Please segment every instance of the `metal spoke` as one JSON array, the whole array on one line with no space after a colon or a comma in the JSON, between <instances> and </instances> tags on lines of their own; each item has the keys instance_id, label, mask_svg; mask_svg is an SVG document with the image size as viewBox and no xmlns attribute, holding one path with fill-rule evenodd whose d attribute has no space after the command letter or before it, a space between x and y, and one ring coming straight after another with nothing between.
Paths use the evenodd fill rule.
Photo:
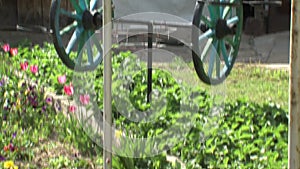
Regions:
<instances>
[{"instance_id":1,"label":"metal spoke","mask_svg":"<svg viewBox=\"0 0 300 169\"><path fill-rule=\"evenodd\" d=\"M212 73L213 73L215 58L216 60L217 51L216 51L218 47L218 42L217 40L214 44L213 42L215 49L215 50L213 49L210 56L209 60L209 64L208 73L209 77L212 78Z\"/></svg>"},{"instance_id":2,"label":"metal spoke","mask_svg":"<svg viewBox=\"0 0 300 169\"><path fill-rule=\"evenodd\" d=\"M83 11L87 9L88 9L86 2L86 0L79 0L79 5Z\"/></svg>"},{"instance_id":3,"label":"metal spoke","mask_svg":"<svg viewBox=\"0 0 300 169\"><path fill-rule=\"evenodd\" d=\"M100 44L100 43L95 36L96 35L92 36L92 38L93 42L96 47L98 52L102 52L102 48Z\"/></svg>"},{"instance_id":4,"label":"metal spoke","mask_svg":"<svg viewBox=\"0 0 300 169\"><path fill-rule=\"evenodd\" d=\"M235 24L239 22L239 20L238 16L235 16L227 20L227 25L230 25Z\"/></svg>"},{"instance_id":5,"label":"metal spoke","mask_svg":"<svg viewBox=\"0 0 300 169\"><path fill-rule=\"evenodd\" d=\"M217 16L218 14L216 10L216 7L213 5L209 5L208 8L210 15L210 17L212 21L216 21L217 20Z\"/></svg>"},{"instance_id":6,"label":"metal spoke","mask_svg":"<svg viewBox=\"0 0 300 169\"><path fill-rule=\"evenodd\" d=\"M233 37L225 37L224 40L232 46L234 46L234 42L232 38Z\"/></svg>"},{"instance_id":7,"label":"metal spoke","mask_svg":"<svg viewBox=\"0 0 300 169\"><path fill-rule=\"evenodd\" d=\"M220 68L221 62L220 55L216 56L216 77L219 78L220 78L221 74L220 76ZM220 49L220 45L218 45L217 52L219 55L220 51L219 53Z\"/></svg>"},{"instance_id":8,"label":"metal spoke","mask_svg":"<svg viewBox=\"0 0 300 169\"><path fill-rule=\"evenodd\" d=\"M82 32L79 28L76 28L76 29L73 34L67 46L66 51L67 54L70 54L71 50L73 49L76 42L79 38Z\"/></svg>"},{"instance_id":9,"label":"metal spoke","mask_svg":"<svg viewBox=\"0 0 300 169\"><path fill-rule=\"evenodd\" d=\"M208 53L210 50L212 46L212 43L213 39L211 38L209 39L208 40L205 46L201 55L201 59L203 62L206 58L208 54Z\"/></svg>"},{"instance_id":10,"label":"metal spoke","mask_svg":"<svg viewBox=\"0 0 300 169\"><path fill-rule=\"evenodd\" d=\"M90 0L85 0L86 8L87 9L89 10L90 8Z\"/></svg>"},{"instance_id":11,"label":"metal spoke","mask_svg":"<svg viewBox=\"0 0 300 169\"><path fill-rule=\"evenodd\" d=\"M212 31L211 29L207 31L199 36L198 41L200 42L197 44L201 44L201 41L204 41L202 40L207 39L211 37L215 34L214 31Z\"/></svg>"},{"instance_id":12,"label":"metal spoke","mask_svg":"<svg viewBox=\"0 0 300 169\"><path fill-rule=\"evenodd\" d=\"M68 32L75 28L77 25L78 27L78 25L77 21L74 21L73 23L67 26L61 30L60 31L60 35L63 35Z\"/></svg>"},{"instance_id":13,"label":"metal spoke","mask_svg":"<svg viewBox=\"0 0 300 169\"><path fill-rule=\"evenodd\" d=\"M226 47L225 43L222 39L220 42L220 43L222 55L225 63L227 67L230 67L229 58Z\"/></svg>"},{"instance_id":14,"label":"metal spoke","mask_svg":"<svg viewBox=\"0 0 300 169\"><path fill-rule=\"evenodd\" d=\"M97 0L91 0L90 7L90 9L91 11L95 9L97 4Z\"/></svg>"},{"instance_id":15,"label":"metal spoke","mask_svg":"<svg viewBox=\"0 0 300 169\"><path fill-rule=\"evenodd\" d=\"M223 11L223 14L221 15L224 20L228 15L230 10L231 11L233 8L230 6L226 6ZM233 3L234 1L235 0L231 0L230 3Z\"/></svg>"},{"instance_id":16,"label":"metal spoke","mask_svg":"<svg viewBox=\"0 0 300 169\"><path fill-rule=\"evenodd\" d=\"M88 61L89 65L92 65L93 63L93 56L92 45L89 39L90 35L90 32L88 32L88 36L86 36L87 47L86 45L87 49Z\"/></svg>"},{"instance_id":17,"label":"metal spoke","mask_svg":"<svg viewBox=\"0 0 300 169\"><path fill-rule=\"evenodd\" d=\"M76 11L78 13L82 13L83 11L81 8L78 4L76 0L70 0L71 3L73 7Z\"/></svg>"},{"instance_id":18,"label":"metal spoke","mask_svg":"<svg viewBox=\"0 0 300 169\"><path fill-rule=\"evenodd\" d=\"M93 46L94 44L97 50L96 58L94 60L98 61L96 60L100 59L102 60L102 54L101 56L102 50L102 48L99 41L97 39L95 35L96 35L95 33L92 37L91 35L91 39L93 42Z\"/></svg>"},{"instance_id":19,"label":"metal spoke","mask_svg":"<svg viewBox=\"0 0 300 169\"><path fill-rule=\"evenodd\" d=\"M100 8L96 9L96 12L103 13L103 8L102 7L98 7Z\"/></svg>"},{"instance_id":20,"label":"metal spoke","mask_svg":"<svg viewBox=\"0 0 300 169\"><path fill-rule=\"evenodd\" d=\"M79 43L77 51L77 57L78 55L77 60L77 65L78 63L81 67L81 65L83 54L83 50L82 52L84 44L85 40L84 42L86 36L86 32L83 32L80 37L79 39Z\"/></svg>"},{"instance_id":21,"label":"metal spoke","mask_svg":"<svg viewBox=\"0 0 300 169\"><path fill-rule=\"evenodd\" d=\"M220 17L224 15L223 14L224 9L223 5L220 5L219 8L219 15ZM220 0L220 3L224 2L224 0Z\"/></svg>"},{"instance_id":22,"label":"metal spoke","mask_svg":"<svg viewBox=\"0 0 300 169\"><path fill-rule=\"evenodd\" d=\"M70 18L72 18L78 21L81 20L81 17L74 12L71 12L61 8L60 11L61 14L66 16Z\"/></svg>"},{"instance_id":23,"label":"metal spoke","mask_svg":"<svg viewBox=\"0 0 300 169\"><path fill-rule=\"evenodd\" d=\"M206 16L202 15L201 18L202 21L210 28L214 27L213 26L213 24L210 19L209 20Z\"/></svg>"}]
</instances>

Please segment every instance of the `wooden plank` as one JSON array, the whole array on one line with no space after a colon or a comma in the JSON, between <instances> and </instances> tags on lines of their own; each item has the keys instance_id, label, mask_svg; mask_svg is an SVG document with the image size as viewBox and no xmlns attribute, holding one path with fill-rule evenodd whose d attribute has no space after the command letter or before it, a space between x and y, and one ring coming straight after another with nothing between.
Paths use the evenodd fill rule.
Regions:
<instances>
[{"instance_id":1,"label":"wooden plank","mask_svg":"<svg viewBox=\"0 0 300 169\"><path fill-rule=\"evenodd\" d=\"M282 13L286 14L290 14L291 8L291 0L282 0L281 11Z\"/></svg>"},{"instance_id":2,"label":"wooden plank","mask_svg":"<svg viewBox=\"0 0 300 169\"><path fill-rule=\"evenodd\" d=\"M42 6L42 25L45 27L50 28L50 14L51 0L42 0L41 4Z\"/></svg>"},{"instance_id":3,"label":"wooden plank","mask_svg":"<svg viewBox=\"0 0 300 169\"><path fill-rule=\"evenodd\" d=\"M41 26L43 23L42 12L42 8L41 1L43 0L19 0L17 1L18 15L18 20L20 25L36 25Z\"/></svg>"},{"instance_id":4,"label":"wooden plank","mask_svg":"<svg viewBox=\"0 0 300 169\"><path fill-rule=\"evenodd\" d=\"M1 23L0 25L0 29L13 28L15 28L17 23L17 10L16 3L17 5L17 0L0 0L0 19Z\"/></svg>"},{"instance_id":5,"label":"wooden plank","mask_svg":"<svg viewBox=\"0 0 300 169\"><path fill-rule=\"evenodd\" d=\"M51 4L51 0L43 0L41 4L42 6L43 23L41 24L45 27L50 28L50 14ZM74 9L70 9L70 1L68 0L62 0L61 3L61 8L72 11ZM64 19L60 18L62 19L61 23L64 24L68 23L67 22L65 17Z\"/></svg>"},{"instance_id":6,"label":"wooden plank","mask_svg":"<svg viewBox=\"0 0 300 169\"><path fill-rule=\"evenodd\" d=\"M288 169L300 169L300 65L300 49L299 45L300 39L300 0L292 0L292 13L291 22L290 47L290 86L289 105L290 103L289 110L289 122L288 155Z\"/></svg>"},{"instance_id":7,"label":"wooden plank","mask_svg":"<svg viewBox=\"0 0 300 169\"><path fill-rule=\"evenodd\" d=\"M288 31L290 28L290 9L289 12L282 12L281 9L283 7L275 6L270 6L268 22L268 33L272 33L282 31Z\"/></svg>"}]
</instances>

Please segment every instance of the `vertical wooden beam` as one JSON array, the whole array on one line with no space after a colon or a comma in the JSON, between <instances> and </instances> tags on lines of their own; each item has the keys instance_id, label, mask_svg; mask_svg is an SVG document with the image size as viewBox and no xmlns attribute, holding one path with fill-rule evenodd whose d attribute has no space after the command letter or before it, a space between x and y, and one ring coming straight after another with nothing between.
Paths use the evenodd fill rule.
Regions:
<instances>
[{"instance_id":1,"label":"vertical wooden beam","mask_svg":"<svg viewBox=\"0 0 300 169\"><path fill-rule=\"evenodd\" d=\"M104 0L102 1L103 7L103 26L104 48L104 121L103 125L104 129L104 149L103 153L104 163L104 169L112 169L112 107L111 109L112 103L112 93L111 89L112 77L112 64L111 58L112 36L112 1L110 0Z\"/></svg>"},{"instance_id":2,"label":"vertical wooden beam","mask_svg":"<svg viewBox=\"0 0 300 169\"><path fill-rule=\"evenodd\" d=\"M299 44L300 40L300 0L292 0L292 11L291 20L290 43L290 96L289 100L290 104L289 109L289 135L288 162L288 168L293 169L300 169L300 48Z\"/></svg>"}]
</instances>

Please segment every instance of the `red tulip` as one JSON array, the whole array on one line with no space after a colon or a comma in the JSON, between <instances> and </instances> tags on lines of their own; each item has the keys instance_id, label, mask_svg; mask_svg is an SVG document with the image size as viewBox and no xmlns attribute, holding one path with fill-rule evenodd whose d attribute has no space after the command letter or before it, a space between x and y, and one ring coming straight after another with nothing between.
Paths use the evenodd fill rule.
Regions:
<instances>
[{"instance_id":1,"label":"red tulip","mask_svg":"<svg viewBox=\"0 0 300 169\"><path fill-rule=\"evenodd\" d=\"M70 83L69 87L68 85L64 86L64 90L65 94L67 94L69 96L73 95L74 91L72 84Z\"/></svg>"},{"instance_id":2,"label":"red tulip","mask_svg":"<svg viewBox=\"0 0 300 169\"><path fill-rule=\"evenodd\" d=\"M90 100L90 96L86 94L84 95L80 95L80 102L84 105L85 105L89 104Z\"/></svg>"},{"instance_id":3,"label":"red tulip","mask_svg":"<svg viewBox=\"0 0 300 169\"><path fill-rule=\"evenodd\" d=\"M38 71L38 66L37 65L34 65L30 66L30 69L33 74L36 74Z\"/></svg>"},{"instance_id":4,"label":"red tulip","mask_svg":"<svg viewBox=\"0 0 300 169\"><path fill-rule=\"evenodd\" d=\"M5 151L5 152L9 150L9 146L4 146L3 150Z\"/></svg>"},{"instance_id":5,"label":"red tulip","mask_svg":"<svg viewBox=\"0 0 300 169\"><path fill-rule=\"evenodd\" d=\"M11 143L10 142L9 147L10 151L13 152L16 150L15 146Z\"/></svg>"},{"instance_id":6,"label":"red tulip","mask_svg":"<svg viewBox=\"0 0 300 169\"><path fill-rule=\"evenodd\" d=\"M9 52L10 50L10 45L8 44L4 44L2 47L3 51L5 52Z\"/></svg>"},{"instance_id":7,"label":"red tulip","mask_svg":"<svg viewBox=\"0 0 300 169\"><path fill-rule=\"evenodd\" d=\"M72 105L70 105L69 108L69 112L74 113L76 110L76 106Z\"/></svg>"},{"instance_id":8,"label":"red tulip","mask_svg":"<svg viewBox=\"0 0 300 169\"><path fill-rule=\"evenodd\" d=\"M25 71L26 69L27 71L28 66L28 62L26 61L27 62L20 63L20 66L21 70Z\"/></svg>"},{"instance_id":9,"label":"red tulip","mask_svg":"<svg viewBox=\"0 0 300 169\"><path fill-rule=\"evenodd\" d=\"M11 48L10 51L11 56L16 56L18 53L18 49L16 48Z\"/></svg>"}]
</instances>

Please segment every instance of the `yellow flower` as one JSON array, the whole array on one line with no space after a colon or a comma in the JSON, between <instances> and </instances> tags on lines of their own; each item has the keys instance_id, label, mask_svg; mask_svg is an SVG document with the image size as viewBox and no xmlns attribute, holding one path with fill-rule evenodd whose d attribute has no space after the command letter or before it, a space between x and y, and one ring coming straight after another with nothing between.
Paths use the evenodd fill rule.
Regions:
<instances>
[{"instance_id":1,"label":"yellow flower","mask_svg":"<svg viewBox=\"0 0 300 169\"><path fill-rule=\"evenodd\" d=\"M21 102L19 98L18 98L16 102L16 108L19 109L21 108Z\"/></svg>"},{"instance_id":2,"label":"yellow flower","mask_svg":"<svg viewBox=\"0 0 300 169\"><path fill-rule=\"evenodd\" d=\"M117 139L121 139L120 138L122 135L122 131L120 130L116 130L115 132L115 136Z\"/></svg>"},{"instance_id":3,"label":"yellow flower","mask_svg":"<svg viewBox=\"0 0 300 169\"><path fill-rule=\"evenodd\" d=\"M7 91L5 91L4 95L4 99L5 98L9 95Z\"/></svg>"},{"instance_id":4,"label":"yellow flower","mask_svg":"<svg viewBox=\"0 0 300 169\"><path fill-rule=\"evenodd\" d=\"M18 169L18 166L15 166L13 161L8 161L4 162L4 168L7 169Z\"/></svg>"},{"instance_id":5,"label":"yellow flower","mask_svg":"<svg viewBox=\"0 0 300 169\"><path fill-rule=\"evenodd\" d=\"M28 88L27 91L26 89L24 93L25 95L26 97L29 92Z\"/></svg>"},{"instance_id":6,"label":"yellow flower","mask_svg":"<svg viewBox=\"0 0 300 169\"><path fill-rule=\"evenodd\" d=\"M18 83L18 88L21 88L23 83L24 83L24 80L20 80Z\"/></svg>"}]
</instances>

